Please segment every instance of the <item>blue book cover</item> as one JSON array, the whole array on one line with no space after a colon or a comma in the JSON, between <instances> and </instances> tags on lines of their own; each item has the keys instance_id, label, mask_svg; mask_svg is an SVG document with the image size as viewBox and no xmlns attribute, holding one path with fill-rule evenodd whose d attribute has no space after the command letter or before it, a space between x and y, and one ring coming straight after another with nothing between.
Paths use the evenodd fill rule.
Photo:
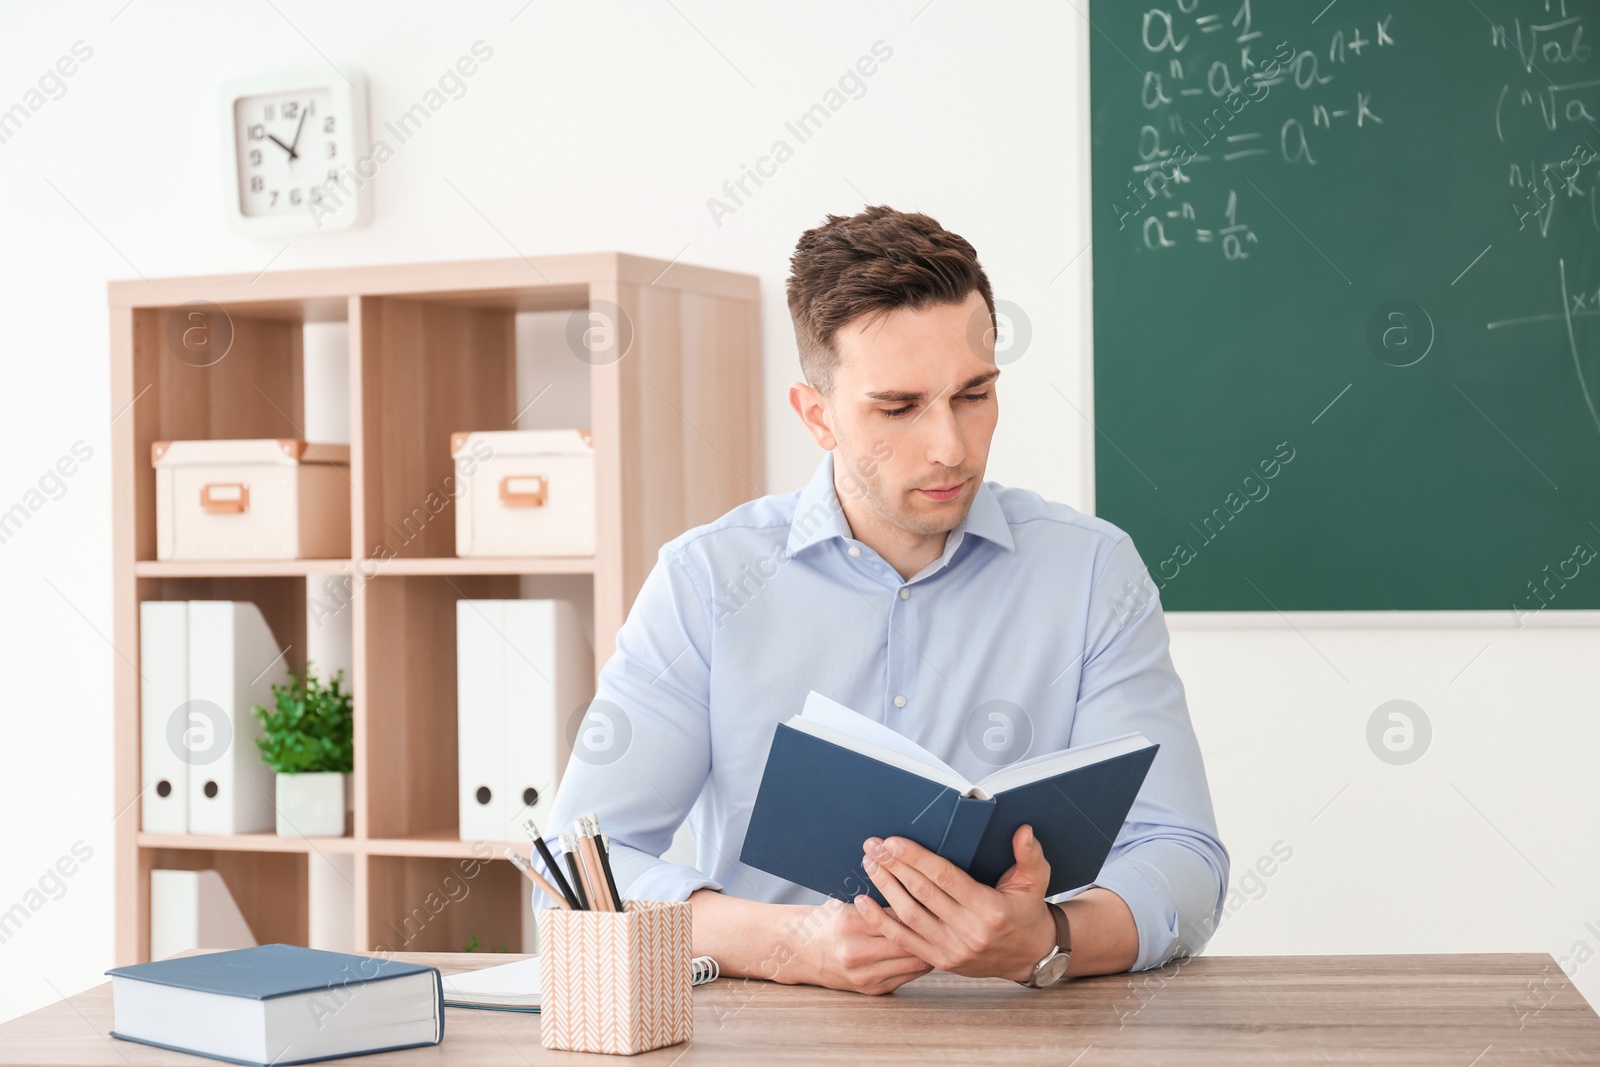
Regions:
<instances>
[{"instance_id":1,"label":"blue book cover","mask_svg":"<svg viewBox=\"0 0 1600 1067\"><path fill-rule=\"evenodd\" d=\"M878 757L885 754L869 741L856 750L855 741L825 727L809 733L804 722L814 707L808 700L807 712L776 729L740 856L741 862L846 902L863 891L882 904L887 903L860 866L866 838L898 836L917 842L992 887L1015 862L1012 837L1019 826L1030 823L1052 868L1047 896L1087 885L1099 874L1160 746L1134 734L1105 744L1106 758L1082 762L1096 754L1088 747L1059 762L1076 765L1050 774L1048 756L1030 761L1043 775L987 794L980 784L963 789L914 772ZM880 738L886 728L820 697L831 706L830 723L852 728L845 716L861 717ZM914 743L898 738L897 750L922 752ZM929 753L930 765L955 774ZM1017 779L1002 769L990 778Z\"/></svg>"},{"instance_id":2,"label":"blue book cover","mask_svg":"<svg viewBox=\"0 0 1600 1067\"><path fill-rule=\"evenodd\" d=\"M325 951L284 944L270 944L118 967L105 971L108 976L244 999L267 1000L286 996L325 993L346 996L345 989L426 972L434 975L437 1026L433 1040L344 1052L339 1057L438 1044L442 1041L445 1017L442 984L437 968L374 957ZM232 1058L112 1031L113 1037L258 1067L267 1067L254 1061ZM281 1067L337 1057L319 1056L306 1059L275 1060L272 1067Z\"/></svg>"}]
</instances>

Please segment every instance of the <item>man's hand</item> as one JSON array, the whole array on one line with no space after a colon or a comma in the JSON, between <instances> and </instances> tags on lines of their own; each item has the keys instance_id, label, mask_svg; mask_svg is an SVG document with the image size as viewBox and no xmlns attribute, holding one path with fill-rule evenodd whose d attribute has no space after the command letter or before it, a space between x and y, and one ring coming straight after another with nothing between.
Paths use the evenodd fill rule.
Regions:
<instances>
[{"instance_id":1,"label":"man's hand","mask_svg":"<svg viewBox=\"0 0 1600 1067\"><path fill-rule=\"evenodd\" d=\"M840 900L829 900L817 906L776 904L740 899L706 887L691 893L693 953L715 957L724 977L758 978L785 984L809 984L869 994L885 994L930 971L931 966L871 929L855 908Z\"/></svg>"},{"instance_id":2,"label":"man's hand","mask_svg":"<svg viewBox=\"0 0 1600 1067\"><path fill-rule=\"evenodd\" d=\"M796 950L791 965L779 969L775 980L789 984L804 983L874 995L887 993L931 971L931 965L874 930L856 909L838 900L830 900L811 909L792 929L796 930Z\"/></svg>"},{"instance_id":3,"label":"man's hand","mask_svg":"<svg viewBox=\"0 0 1600 1067\"><path fill-rule=\"evenodd\" d=\"M880 934L901 951L942 970L974 977L1001 977L1024 982L1056 942L1055 923L1044 900L1050 869L1030 826L1023 825L1012 838L1016 862L992 889L979 883L951 863L911 841L892 836L885 842L873 837L864 844L864 868L891 906L887 911L865 894L855 897L856 910L867 928Z\"/></svg>"}]
</instances>

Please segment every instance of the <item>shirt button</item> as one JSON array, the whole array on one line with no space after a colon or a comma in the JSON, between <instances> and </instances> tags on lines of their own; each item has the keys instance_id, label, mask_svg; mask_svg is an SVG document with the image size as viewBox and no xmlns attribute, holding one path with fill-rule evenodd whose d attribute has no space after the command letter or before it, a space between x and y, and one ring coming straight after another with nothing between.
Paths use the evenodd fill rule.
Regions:
<instances>
[{"instance_id":1,"label":"shirt button","mask_svg":"<svg viewBox=\"0 0 1600 1067\"><path fill-rule=\"evenodd\" d=\"M862 554L859 546L851 545L847 551L849 556L854 557L858 557Z\"/></svg>"},{"instance_id":2,"label":"shirt button","mask_svg":"<svg viewBox=\"0 0 1600 1067\"><path fill-rule=\"evenodd\" d=\"M903 708L906 706L907 702L906 698L902 695L896 695L893 700L894 705L898 708Z\"/></svg>"},{"instance_id":3,"label":"shirt button","mask_svg":"<svg viewBox=\"0 0 1600 1067\"><path fill-rule=\"evenodd\" d=\"M911 594L909 588L902 587L899 592L899 596L901 600L908 600Z\"/></svg>"}]
</instances>

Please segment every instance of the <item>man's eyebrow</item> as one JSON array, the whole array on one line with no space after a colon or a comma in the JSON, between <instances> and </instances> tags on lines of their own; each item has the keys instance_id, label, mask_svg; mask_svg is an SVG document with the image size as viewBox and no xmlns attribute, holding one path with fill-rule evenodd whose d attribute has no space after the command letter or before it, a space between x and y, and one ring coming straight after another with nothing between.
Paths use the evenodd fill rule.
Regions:
<instances>
[{"instance_id":1,"label":"man's eyebrow","mask_svg":"<svg viewBox=\"0 0 1600 1067\"><path fill-rule=\"evenodd\" d=\"M871 400L895 403L915 403L924 401L927 397L926 393L921 391L885 390L867 393L866 397ZM955 392L963 392L991 382L999 376L999 369L991 369L972 378L958 387Z\"/></svg>"}]
</instances>

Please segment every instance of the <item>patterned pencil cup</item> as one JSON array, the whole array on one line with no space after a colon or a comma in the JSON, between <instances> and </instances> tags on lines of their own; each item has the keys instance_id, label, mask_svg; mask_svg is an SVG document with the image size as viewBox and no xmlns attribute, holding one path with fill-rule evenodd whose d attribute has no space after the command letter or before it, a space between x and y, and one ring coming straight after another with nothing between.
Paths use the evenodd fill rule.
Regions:
<instances>
[{"instance_id":1,"label":"patterned pencil cup","mask_svg":"<svg viewBox=\"0 0 1600 1067\"><path fill-rule=\"evenodd\" d=\"M691 906L687 903L628 900L624 912L571 911L551 908L541 910L541 1044L547 1049L630 1055L686 1041L693 1035L693 1006L691 988Z\"/></svg>"}]
</instances>

